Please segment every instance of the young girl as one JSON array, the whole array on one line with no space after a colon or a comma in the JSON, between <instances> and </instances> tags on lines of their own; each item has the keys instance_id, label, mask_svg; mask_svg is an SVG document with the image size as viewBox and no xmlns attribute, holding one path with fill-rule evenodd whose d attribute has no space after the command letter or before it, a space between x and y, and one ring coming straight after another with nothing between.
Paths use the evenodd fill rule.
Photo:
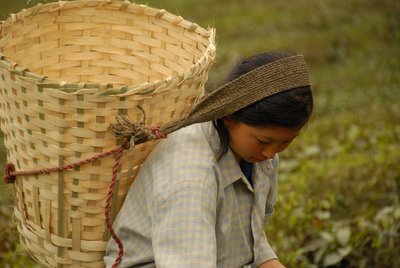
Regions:
<instances>
[{"instance_id":1,"label":"young girl","mask_svg":"<svg viewBox=\"0 0 400 268\"><path fill-rule=\"evenodd\" d=\"M265 221L272 214L277 195L278 153L284 150L299 134L310 118L313 108L313 98L309 82L299 87L290 82L303 74L308 81L308 73L296 73L296 63L289 62L284 68L276 63L283 59L290 59L291 54L274 52L256 55L239 63L230 75L228 81L235 81L232 91L241 90L244 98L247 92L260 89L261 85L266 85L272 93L232 113L208 122L193 124L172 133L154 149L143 165L128 194L114 225L117 234L122 241L125 250L120 267L166 267L170 268L183 267L261 267L266 268L283 267L268 242L264 230ZM114 241L110 240L104 260L107 267L111 267L118 254L118 247ZM273 77L263 74L271 71L277 74ZM258 74L249 78L245 75L251 72Z\"/></svg>"}]
</instances>

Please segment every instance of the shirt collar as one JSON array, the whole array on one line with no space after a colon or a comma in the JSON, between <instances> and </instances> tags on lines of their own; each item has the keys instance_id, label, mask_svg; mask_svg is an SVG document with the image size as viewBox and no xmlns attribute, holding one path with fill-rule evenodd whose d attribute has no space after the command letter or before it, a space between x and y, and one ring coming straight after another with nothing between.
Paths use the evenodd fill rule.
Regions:
<instances>
[{"instance_id":1,"label":"shirt collar","mask_svg":"<svg viewBox=\"0 0 400 268\"><path fill-rule=\"evenodd\" d=\"M274 162L276 157L273 158L275 159L269 159L262 162L255 164L258 166L266 173L269 174L274 168Z\"/></svg>"},{"instance_id":2,"label":"shirt collar","mask_svg":"<svg viewBox=\"0 0 400 268\"><path fill-rule=\"evenodd\" d=\"M222 175L221 181L222 183L222 187L225 188L231 184L232 184L238 180L243 179L241 178L245 179L245 177L241 170L239 165L237 162L231 149L228 149L227 153L223 156L221 158L218 162L218 166L220 167Z\"/></svg>"}]
</instances>

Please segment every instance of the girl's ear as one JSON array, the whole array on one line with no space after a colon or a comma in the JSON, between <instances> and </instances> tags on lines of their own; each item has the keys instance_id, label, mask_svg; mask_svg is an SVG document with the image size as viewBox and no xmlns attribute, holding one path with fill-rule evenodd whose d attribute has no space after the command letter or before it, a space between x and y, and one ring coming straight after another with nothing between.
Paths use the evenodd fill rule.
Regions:
<instances>
[{"instance_id":1,"label":"girl's ear","mask_svg":"<svg viewBox=\"0 0 400 268\"><path fill-rule=\"evenodd\" d=\"M234 121L231 116L228 115L228 116L223 117L223 121L225 125L225 126L228 130L234 123Z\"/></svg>"}]
</instances>

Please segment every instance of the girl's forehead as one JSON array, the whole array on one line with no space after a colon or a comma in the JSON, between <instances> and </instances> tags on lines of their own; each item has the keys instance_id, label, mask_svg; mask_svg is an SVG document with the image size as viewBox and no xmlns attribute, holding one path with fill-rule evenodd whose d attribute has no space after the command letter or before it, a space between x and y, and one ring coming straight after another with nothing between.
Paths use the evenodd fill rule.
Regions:
<instances>
[{"instance_id":1,"label":"girl's forehead","mask_svg":"<svg viewBox=\"0 0 400 268\"><path fill-rule=\"evenodd\" d=\"M249 126L251 131L255 134L263 137L270 138L277 138L288 139L295 138L301 132L301 128L295 128L297 129L272 126Z\"/></svg>"}]
</instances>

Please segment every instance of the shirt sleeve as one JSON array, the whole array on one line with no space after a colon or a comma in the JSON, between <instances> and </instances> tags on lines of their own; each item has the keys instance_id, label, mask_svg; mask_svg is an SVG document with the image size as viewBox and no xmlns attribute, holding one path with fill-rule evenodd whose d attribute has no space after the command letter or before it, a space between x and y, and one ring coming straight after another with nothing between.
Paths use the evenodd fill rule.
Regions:
<instances>
[{"instance_id":1,"label":"shirt sleeve","mask_svg":"<svg viewBox=\"0 0 400 268\"><path fill-rule=\"evenodd\" d=\"M277 256L270 245L265 234L265 232L263 232L263 234L260 245L258 251L259 249L260 254L258 259L256 260L255 261L256 267L262 264L263 263L268 261L272 259L276 259L278 258Z\"/></svg>"},{"instance_id":2,"label":"shirt sleeve","mask_svg":"<svg viewBox=\"0 0 400 268\"><path fill-rule=\"evenodd\" d=\"M273 169L271 173L270 180L270 186L266 201L264 220L264 226L266 225L274 210L274 206L277 200L278 184L278 171L279 159L277 155L273 161ZM256 266L258 266L265 262L269 260L278 258L268 241L265 231L263 231L261 241L258 249L259 255L259 259L255 260Z\"/></svg>"},{"instance_id":3,"label":"shirt sleeve","mask_svg":"<svg viewBox=\"0 0 400 268\"><path fill-rule=\"evenodd\" d=\"M156 266L159 268L168 267L194 267L216 267L217 261L216 236L215 233L217 188L203 182L187 180L182 181L172 186L166 191L155 196L152 211L153 222L152 231L152 243Z\"/></svg>"}]
</instances>

